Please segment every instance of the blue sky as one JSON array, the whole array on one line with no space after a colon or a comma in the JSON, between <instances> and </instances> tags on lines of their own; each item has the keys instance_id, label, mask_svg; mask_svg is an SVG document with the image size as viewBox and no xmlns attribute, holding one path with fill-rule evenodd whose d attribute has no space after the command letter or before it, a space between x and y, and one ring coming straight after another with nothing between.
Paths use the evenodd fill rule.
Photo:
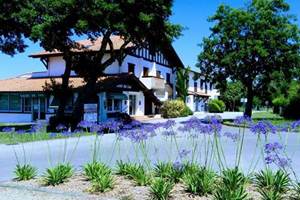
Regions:
<instances>
[{"instance_id":1,"label":"blue sky","mask_svg":"<svg viewBox=\"0 0 300 200\"><path fill-rule=\"evenodd\" d=\"M202 40L202 38L209 35L209 28L212 24L206 21L209 16L213 15L219 5L224 3L234 7L242 7L245 1L246 0L175 0L173 10L173 15L171 18L172 22L180 24L186 28L184 31L182 36L173 43L174 47L185 65L194 66L197 60L197 56L201 50L199 46ZM44 70L42 63L37 59L29 58L28 55L41 50L38 44L34 44L27 40L28 47L24 53L15 55L14 57L8 56L0 53L0 79L11 77L21 74L34 71L40 71ZM300 0L287 0L291 7L290 13L296 15L298 19L300 19ZM300 25L299 20L298 24Z\"/></svg>"}]
</instances>

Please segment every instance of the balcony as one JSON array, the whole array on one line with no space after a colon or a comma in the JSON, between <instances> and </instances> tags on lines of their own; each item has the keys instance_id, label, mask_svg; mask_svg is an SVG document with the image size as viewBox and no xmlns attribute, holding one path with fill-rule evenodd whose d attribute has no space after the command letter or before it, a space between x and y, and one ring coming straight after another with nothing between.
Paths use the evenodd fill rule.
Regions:
<instances>
[{"instance_id":1,"label":"balcony","mask_svg":"<svg viewBox=\"0 0 300 200\"><path fill-rule=\"evenodd\" d=\"M165 90L165 80L162 78L157 77L153 76L144 76L140 79L144 85L149 89L158 90Z\"/></svg>"}]
</instances>

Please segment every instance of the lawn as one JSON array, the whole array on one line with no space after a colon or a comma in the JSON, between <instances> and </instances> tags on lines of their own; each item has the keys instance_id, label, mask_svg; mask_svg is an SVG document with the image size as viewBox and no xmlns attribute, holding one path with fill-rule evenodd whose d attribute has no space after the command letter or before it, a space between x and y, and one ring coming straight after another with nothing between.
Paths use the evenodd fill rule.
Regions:
<instances>
[{"instance_id":1,"label":"lawn","mask_svg":"<svg viewBox=\"0 0 300 200\"><path fill-rule=\"evenodd\" d=\"M12 133L0 132L0 144L14 144L30 142L35 141L49 140L65 138L70 137L78 137L84 134L82 133L78 133L70 135L65 135L58 133L48 133L44 131L41 131L43 132L39 132L30 134L22 134ZM90 135L92 135L89 133L84 133L85 136Z\"/></svg>"},{"instance_id":2,"label":"lawn","mask_svg":"<svg viewBox=\"0 0 300 200\"><path fill-rule=\"evenodd\" d=\"M280 125L294 121L292 120L283 118L283 117L277 114L275 114L272 112L267 111L264 111L260 112L253 112L252 116L252 120L255 122L262 121L260 120L265 120L269 121L274 125ZM224 123L225 125L234 126L235 126L232 120L225 120Z\"/></svg>"}]
</instances>

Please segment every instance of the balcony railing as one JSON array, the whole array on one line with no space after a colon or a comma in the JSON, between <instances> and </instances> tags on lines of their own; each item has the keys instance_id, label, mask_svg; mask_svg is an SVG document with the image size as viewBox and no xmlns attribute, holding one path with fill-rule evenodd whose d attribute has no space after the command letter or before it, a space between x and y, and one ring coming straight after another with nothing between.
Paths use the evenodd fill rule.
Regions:
<instances>
[{"instance_id":1,"label":"balcony railing","mask_svg":"<svg viewBox=\"0 0 300 200\"><path fill-rule=\"evenodd\" d=\"M149 89L158 90L164 90L165 88L165 80L162 78L157 77L153 76L143 76L141 79L141 80L145 86Z\"/></svg>"}]
</instances>

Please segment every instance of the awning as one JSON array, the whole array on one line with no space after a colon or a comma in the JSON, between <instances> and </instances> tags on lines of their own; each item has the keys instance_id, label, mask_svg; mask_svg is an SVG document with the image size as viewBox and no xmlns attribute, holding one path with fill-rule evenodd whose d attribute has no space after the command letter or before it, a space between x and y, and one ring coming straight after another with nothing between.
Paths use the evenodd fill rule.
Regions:
<instances>
[{"instance_id":1,"label":"awning","mask_svg":"<svg viewBox=\"0 0 300 200\"><path fill-rule=\"evenodd\" d=\"M127 95L126 95L122 93L108 93L107 95L107 99L112 99L127 100L128 99Z\"/></svg>"}]
</instances>

